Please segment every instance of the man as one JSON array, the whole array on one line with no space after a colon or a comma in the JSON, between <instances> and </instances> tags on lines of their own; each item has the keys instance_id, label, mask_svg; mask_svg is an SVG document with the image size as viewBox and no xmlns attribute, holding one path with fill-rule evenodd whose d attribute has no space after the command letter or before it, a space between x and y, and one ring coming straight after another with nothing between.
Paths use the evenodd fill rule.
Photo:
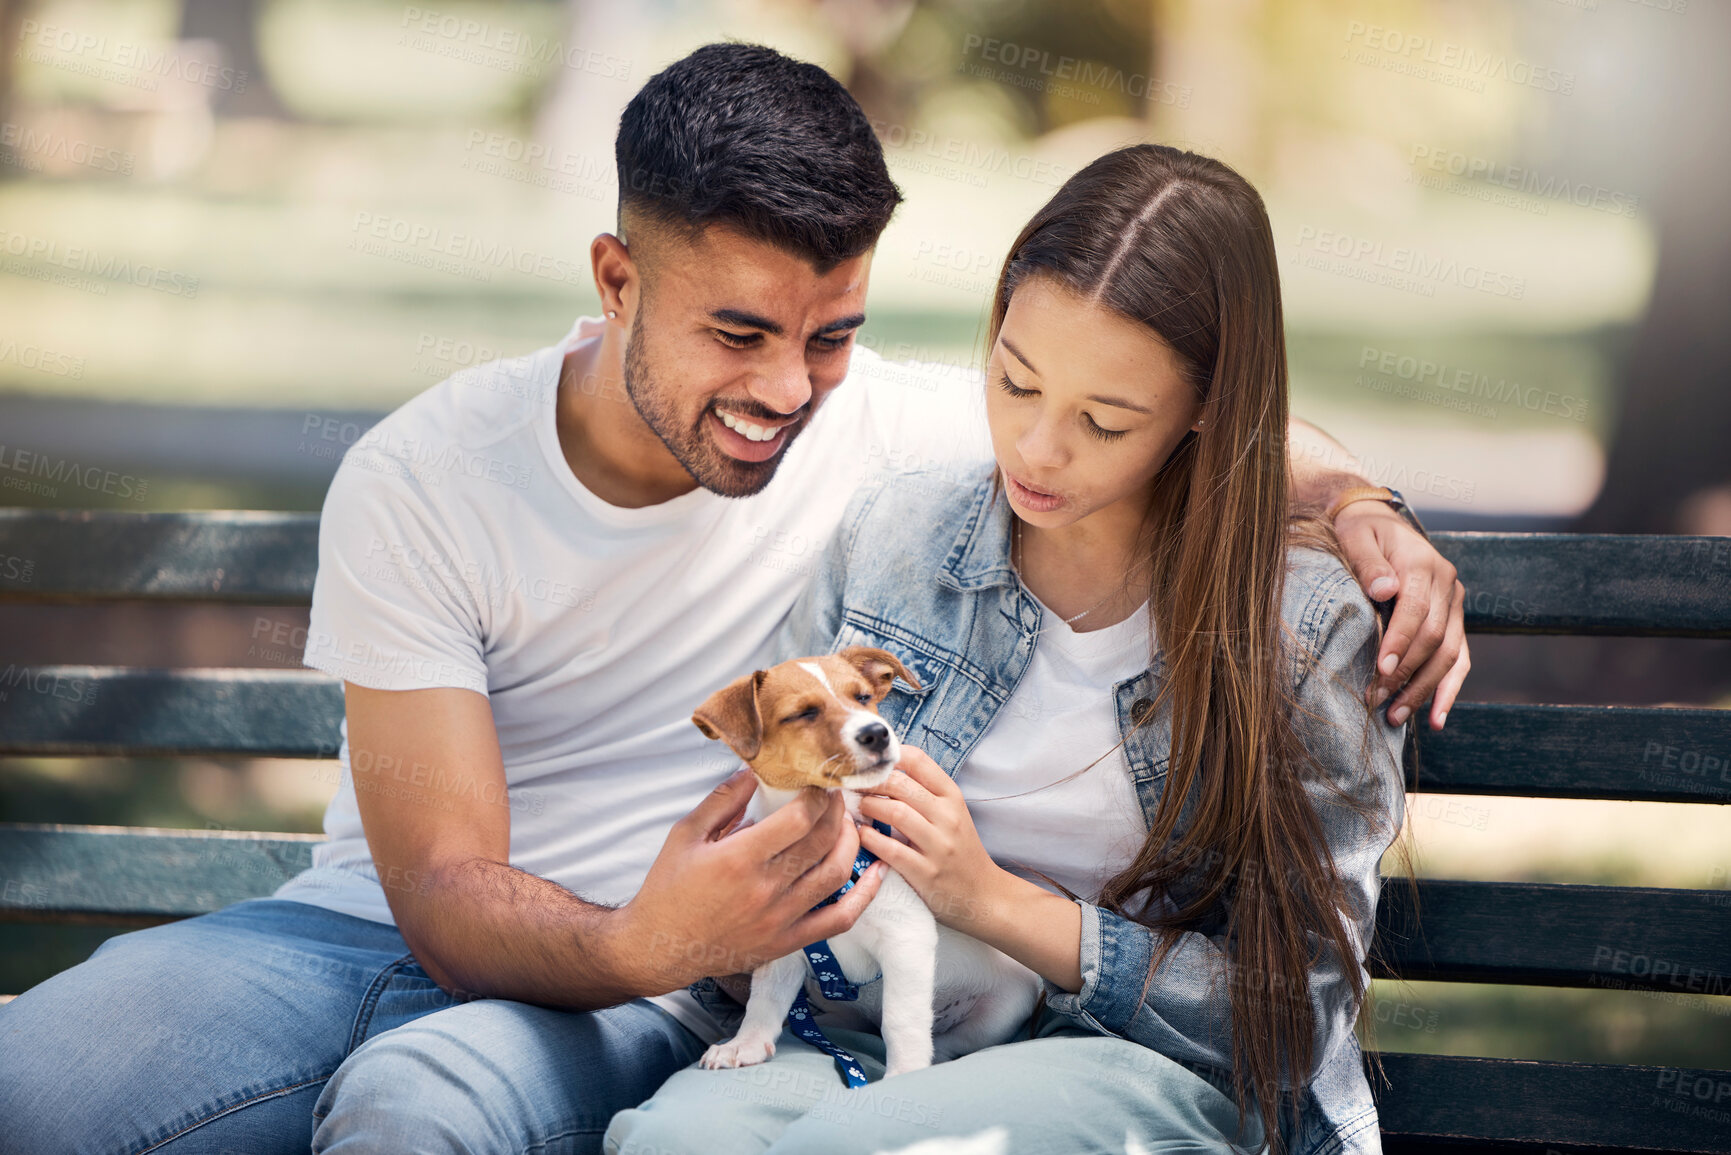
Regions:
<instances>
[{"instance_id":1,"label":"man","mask_svg":"<svg viewBox=\"0 0 1731 1155\"><path fill-rule=\"evenodd\" d=\"M692 983L738 972L848 928L877 890L877 872L823 910L812 908L846 880L859 841L839 802L814 790L757 825L734 831L752 785L688 720L711 690L769 660L768 646L859 481L878 468L964 469L990 455L975 379L883 362L852 344L863 319L871 250L899 199L863 114L823 71L751 45L711 45L657 74L624 112L618 138L620 234L597 237L590 252L605 319L582 319L561 343L529 356L464 372L408 402L349 451L326 499L306 663L345 680L344 776L311 868L268 899L110 940L90 960L0 1009L0 1150L278 1151L457 1151L594 1150L614 1111L637 1104L719 1035ZM1336 522L1375 596L1401 589L1382 690L1407 686L1388 708L1413 708L1436 690L1433 722L1449 707L1466 667L1454 570L1382 502L1357 501ZM1316 463L1345 453L1309 430L1293 479L1300 500L1324 509L1364 479Z\"/></svg>"}]
</instances>

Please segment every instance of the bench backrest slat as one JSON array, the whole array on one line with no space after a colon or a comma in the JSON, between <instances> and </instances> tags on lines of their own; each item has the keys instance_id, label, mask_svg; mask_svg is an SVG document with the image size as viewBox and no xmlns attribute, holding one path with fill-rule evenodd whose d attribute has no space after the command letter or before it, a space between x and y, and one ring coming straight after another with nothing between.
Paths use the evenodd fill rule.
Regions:
<instances>
[{"instance_id":1,"label":"bench backrest slat","mask_svg":"<svg viewBox=\"0 0 1731 1155\"><path fill-rule=\"evenodd\" d=\"M1731 637L1731 538L1647 535L1439 533L1432 536L1438 549L1455 564L1466 591L1466 628L1475 632L1642 636Z\"/></svg>"},{"instance_id":2,"label":"bench backrest slat","mask_svg":"<svg viewBox=\"0 0 1731 1155\"><path fill-rule=\"evenodd\" d=\"M338 753L344 706L341 682L314 670L174 670L81 666L17 667L0 675L0 755L179 754L230 754L298 758L333 758Z\"/></svg>"},{"instance_id":3,"label":"bench backrest slat","mask_svg":"<svg viewBox=\"0 0 1731 1155\"><path fill-rule=\"evenodd\" d=\"M29 579L0 574L0 601L194 601L297 605L309 603L317 560L318 514L232 511L180 513L0 510L0 553L31 563ZM1731 537L1475 533L1433 534L1437 547L1455 563L1468 590L1467 627L1474 632L1731 637Z\"/></svg>"},{"instance_id":4,"label":"bench backrest slat","mask_svg":"<svg viewBox=\"0 0 1731 1155\"><path fill-rule=\"evenodd\" d=\"M168 670L78 666L15 667L0 674L0 755L151 754L236 754L297 758L331 758L337 753L343 702L340 682L313 670ZM1731 769L1723 755L1731 749L1731 712L1714 710L1538 706L1462 703L1451 714L1453 725L1441 732L1419 731L1421 792L1731 803Z\"/></svg>"},{"instance_id":5,"label":"bench backrest slat","mask_svg":"<svg viewBox=\"0 0 1731 1155\"><path fill-rule=\"evenodd\" d=\"M1692 994L1731 994L1731 922L1722 892L1426 879L1418 885L1423 937L1412 935L1411 900L1404 881L1386 882L1378 914L1378 952L1403 978L1664 990ZM235 901L268 893L310 862L311 847L323 839L308 835L236 835L225 832L151 831L128 828L0 825L0 876L13 882L0 896L0 919L65 920L120 914L170 918L203 914Z\"/></svg>"},{"instance_id":6,"label":"bench backrest slat","mask_svg":"<svg viewBox=\"0 0 1731 1155\"><path fill-rule=\"evenodd\" d=\"M1663 990L1678 994L1731 994L1731 893L1707 890L1431 879L1419 879L1416 932L1409 888L1402 878L1385 880L1378 912L1377 947L1394 973L1405 979Z\"/></svg>"},{"instance_id":7,"label":"bench backrest slat","mask_svg":"<svg viewBox=\"0 0 1731 1155\"><path fill-rule=\"evenodd\" d=\"M1451 709L1448 726L1440 732L1422 726L1415 733L1419 753L1417 787L1422 792L1714 803L1731 803L1731 710L1699 709L1517 705L1462 702Z\"/></svg>"},{"instance_id":8,"label":"bench backrest slat","mask_svg":"<svg viewBox=\"0 0 1731 1155\"><path fill-rule=\"evenodd\" d=\"M324 836L309 835L147 830L142 828L0 824L0 876L10 881L0 894L0 920L61 921L162 921L210 912L244 899L264 896L310 864L312 849Z\"/></svg>"},{"instance_id":9,"label":"bench backrest slat","mask_svg":"<svg viewBox=\"0 0 1731 1155\"><path fill-rule=\"evenodd\" d=\"M0 575L0 600L39 602L138 601L309 605L317 563L318 514L235 511L180 513L135 513L116 511L57 511L0 509L0 554L20 560Z\"/></svg>"},{"instance_id":10,"label":"bench backrest slat","mask_svg":"<svg viewBox=\"0 0 1731 1155\"><path fill-rule=\"evenodd\" d=\"M1716 1088L1725 1085L1726 1072L1690 1068L1489 1059L1384 1052L1382 1062L1391 1087L1383 1090L1372 1075L1387 1155L1453 1152L1524 1152L1569 1155L1625 1150L1657 1155L1731 1151L1731 1130L1710 1100ZM1709 1101L1696 1097L1704 1086Z\"/></svg>"}]
</instances>

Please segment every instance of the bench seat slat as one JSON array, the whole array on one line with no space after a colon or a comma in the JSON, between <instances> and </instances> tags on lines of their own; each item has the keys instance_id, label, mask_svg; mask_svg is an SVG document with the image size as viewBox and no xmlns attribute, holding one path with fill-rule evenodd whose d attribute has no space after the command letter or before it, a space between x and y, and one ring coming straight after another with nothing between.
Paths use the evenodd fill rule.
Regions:
<instances>
[{"instance_id":1,"label":"bench seat slat","mask_svg":"<svg viewBox=\"0 0 1731 1155\"><path fill-rule=\"evenodd\" d=\"M0 577L0 600L19 602L68 602L136 601L309 605L317 562L318 514L297 512L227 511L172 513L0 509L0 553L20 560Z\"/></svg>"},{"instance_id":2,"label":"bench seat slat","mask_svg":"<svg viewBox=\"0 0 1731 1155\"><path fill-rule=\"evenodd\" d=\"M1561 1155L1622 1151L1669 1155L1731 1152L1731 1128L1726 1121L1731 1092L1715 1103L1720 1088L1731 1086L1731 1072L1691 1068L1575 1063L1384 1053L1380 1058L1389 1083L1384 1087L1371 1072L1387 1155L1439 1155L1443 1152L1559 1151Z\"/></svg>"},{"instance_id":3,"label":"bench seat slat","mask_svg":"<svg viewBox=\"0 0 1731 1155\"><path fill-rule=\"evenodd\" d=\"M1731 803L1731 710L1523 705L1463 702L1451 709L1448 726L1439 732L1421 726L1415 733L1419 755L1417 787L1420 792L1712 803Z\"/></svg>"},{"instance_id":4,"label":"bench seat slat","mask_svg":"<svg viewBox=\"0 0 1731 1155\"><path fill-rule=\"evenodd\" d=\"M20 755L163 754L233 754L297 758L332 758L338 753L344 707L341 681L314 670L179 669L73 666L11 668L0 674L0 754Z\"/></svg>"},{"instance_id":5,"label":"bench seat slat","mask_svg":"<svg viewBox=\"0 0 1731 1155\"><path fill-rule=\"evenodd\" d=\"M1658 535L1475 533L1436 533L1432 541L1453 562L1467 591L1466 624L1469 631L1490 633L1648 636L1731 637L1731 538Z\"/></svg>"}]
</instances>

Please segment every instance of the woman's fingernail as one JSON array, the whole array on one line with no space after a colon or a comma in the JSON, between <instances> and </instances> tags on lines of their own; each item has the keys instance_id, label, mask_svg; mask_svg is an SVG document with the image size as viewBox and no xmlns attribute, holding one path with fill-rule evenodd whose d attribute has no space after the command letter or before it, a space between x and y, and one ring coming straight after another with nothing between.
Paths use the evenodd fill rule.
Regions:
<instances>
[{"instance_id":1,"label":"woman's fingernail","mask_svg":"<svg viewBox=\"0 0 1731 1155\"><path fill-rule=\"evenodd\" d=\"M1446 722L1447 712L1438 715L1436 724L1438 729L1442 729Z\"/></svg>"},{"instance_id":2,"label":"woman's fingernail","mask_svg":"<svg viewBox=\"0 0 1731 1155\"><path fill-rule=\"evenodd\" d=\"M1398 655L1390 653L1383 658L1380 664L1379 668L1382 674L1387 675L1392 675L1395 671L1398 665Z\"/></svg>"},{"instance_id":3,"label":"woman's fingernail","mask_svg":"<svg viewBox=\"0 0 1731 1155\"><path fill-rule=\"evenodd\" d=\"M1374 600L1383 600L1392 595L1398 587L1397 581L1393 577L1385 576L1372 583L1369 591L1370 597Z\"/></svg>"},{"instance_id":4,"label":"woman's fingernail","mask_svg":"<svg viewBox=\"0 0 1731 1155\"><path fill-rule=\"evenodd\" d=\"M1391 714L1391 720L1395 725L1399 725L1405 722L1410 714L1410 709L1406 706L1402 705L1395 708Z\"/></svg>"}]
</instances>

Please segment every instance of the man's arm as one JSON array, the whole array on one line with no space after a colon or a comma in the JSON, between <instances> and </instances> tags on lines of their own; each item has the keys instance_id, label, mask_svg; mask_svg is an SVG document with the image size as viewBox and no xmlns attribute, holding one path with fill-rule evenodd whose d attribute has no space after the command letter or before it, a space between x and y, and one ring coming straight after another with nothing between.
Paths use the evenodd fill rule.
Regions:
<instances>
[{"instance_id":1,"label":"man's arm","mask_svg":"<svg viewBox=\"0 0 1731 1155\"><path fill-rule=\"evenodd\" d=\"M1464 632L1464 586L1458 581L1455 567L1390 507L1379 501L1358 501L1342 508L1333 525L1354 573L1369 597L1378 602L1399 594L1377 658L1376 676L1365 698L1374 707L1388 699L1386 715L1392 724L1401 724L1428 699L1432 702L1428 721L1432 729L1441 729L1471 665ZM1346 489L1371 485L1353 454L1315 426L1295 417L1289 420L1289 457L1294 508L1322 515Z\"/></svg>"},{"instance_id":2,"label":"man's arm","mask_svg":"<svg viewBox=\"0 0 1731 1155\"><path fill-rule=\"evenodd\" d=\"M839 901L814 913L811 908L849 879L858 839L839 799L813 789L754 826L729 834L756 786L748 772L731 777L674 827L637 895L620 908L591 904L554 882L509 866L510 818L505 774L489 702L482 693L452 688L384 692L344 682L351 767L363 827L398 929L426 972L446 990L576 1010L594 1009L680 988L705 975L743 971L849 928L876 892L882 869L869 873Z\"/></svg>"}]
</instances>

